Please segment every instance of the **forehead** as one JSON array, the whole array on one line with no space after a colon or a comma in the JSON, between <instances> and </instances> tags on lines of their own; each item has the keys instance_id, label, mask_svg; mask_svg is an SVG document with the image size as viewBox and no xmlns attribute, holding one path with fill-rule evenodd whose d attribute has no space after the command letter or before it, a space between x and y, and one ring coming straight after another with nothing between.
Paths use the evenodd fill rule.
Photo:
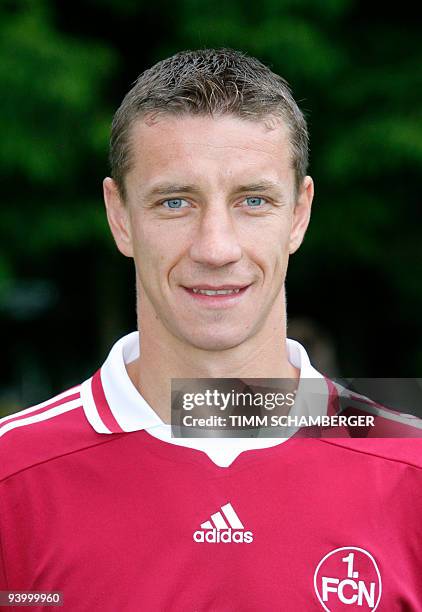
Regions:
<instances>
[{"instance_id":1,"label":"forehead","mask_svg":"<svg viewBox=\"0 0 422 612\"><path fill-rule=\"evenodd\" d=\"M138 118L132 127L130 141L131 167L127 178L149 186L154 180L166 178L177 180L187 179L204 182L215 180L230 182L251 175L255 178L264 178L275 181L293 182L293 175L288 127L281 119L270 117L266 120L248 120L228 115L216 117L184 115L183 116L159 115L155 117Z\"/></svg>"}]
</instances>

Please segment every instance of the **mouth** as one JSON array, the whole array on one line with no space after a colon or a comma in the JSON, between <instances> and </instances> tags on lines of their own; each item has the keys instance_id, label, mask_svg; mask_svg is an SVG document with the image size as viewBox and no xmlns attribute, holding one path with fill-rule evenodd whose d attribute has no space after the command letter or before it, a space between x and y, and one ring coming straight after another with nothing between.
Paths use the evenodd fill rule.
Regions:
<instances>
[{"instance_id":1,"label":"mouth","mask_svg":"<svg viewBox=\"0 0 422 612\"><path fill-rule=\"evenodd\" d=\"M234 304L241 300L252 284L246 285L236 285L230 284L217 286L205 285L201 284L193 287L183 287L186 293L195 301L211 307L220 307L224 305L229 305Z\"/></svg>"}]
</instances>

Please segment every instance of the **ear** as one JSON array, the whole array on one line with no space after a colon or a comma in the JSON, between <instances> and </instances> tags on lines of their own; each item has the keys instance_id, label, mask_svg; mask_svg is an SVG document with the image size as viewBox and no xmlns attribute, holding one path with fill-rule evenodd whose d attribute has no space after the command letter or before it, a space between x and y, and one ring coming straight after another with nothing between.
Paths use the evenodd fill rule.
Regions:
<instances>
[{"instance_id":1,"label":"ear","mask_svg":"<svg viewBox=\"0 0 422 612\"><path fill-rule=\"evenodd\" d=\"M129 211L121 196L116 183L112 178L108 177L103 180L103 190L108 222L115 241L118 248L121 253L128 257L133 257L132 238L131 232Z\"/></svg>"},{"instance_id":2,"label":"ear","mask_svg":"<svg viewBox=\"0 0 422 612\"><path fill-rule=\"evenodd\" d=\"M292 254L300 247L310 220L311 208L314 192L314 184L312 179L310 176L306 176L303 180L298 192L295 205L289 243L289 253Z\"/></svg>"}]
</instances>

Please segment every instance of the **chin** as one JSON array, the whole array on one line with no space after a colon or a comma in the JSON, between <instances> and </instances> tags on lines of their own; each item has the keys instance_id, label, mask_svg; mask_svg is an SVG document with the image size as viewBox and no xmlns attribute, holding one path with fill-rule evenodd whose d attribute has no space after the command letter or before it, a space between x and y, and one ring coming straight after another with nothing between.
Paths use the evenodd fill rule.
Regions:
<instances>
[{"instance_id":1,"label":"chin","mask_svg":"<svg viewBox=\"0 0 422 612\"><path fill-rule=\"evenodd\" d=\"M185 337L185 341L196 348L209 351L222 351L237 347L244 342L247 338L245 334L235 333L232 329L230 332L222 333L213 333L207 332L203 333L199 333L189 337Z\"/></svg>"}]
</instances>

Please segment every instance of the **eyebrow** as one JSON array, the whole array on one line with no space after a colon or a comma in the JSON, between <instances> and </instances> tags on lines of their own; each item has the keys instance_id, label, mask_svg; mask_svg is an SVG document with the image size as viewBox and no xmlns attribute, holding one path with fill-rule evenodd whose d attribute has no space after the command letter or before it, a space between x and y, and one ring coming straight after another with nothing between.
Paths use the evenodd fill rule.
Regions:
<instances>
[{"instance_id":1,"label":"eyebrow","mask_svg":"<svg viewBox=\"0 0 422 612\"><path fill-rule=\"evenodd\" d=\"M238 192L260 192L272 190L279 192L280 190L280 185L272 181L268 180L262 180L262 181L255 183L248 184L237 187L235 191Z\"/></svg>"},{"instance_id":2,"label":"eyebrow","mask_svg":"<svg viewBox=\"0 0 422 612\"><path fill-rule=\"evenodd\" d=\"M169 184L164 184L158 185L150 190L145 197L148 198L152 196L165 196L172 195L176 193L190 193L197 194L201 192L200 187L196 185L182 184ZM260 192L272 190L276 191L278 195L281 195L280 186L275 182L268 180L261 180L261 181L243 185L237 186L234 190L235 193L251 192Z\"/></svg>"},{"instance_id":3,"label":"eyebrow","mask_svg":"<svg viewBox=\"0 0 422 612\"><path fill-rule=\"evenodd\" d=\"M198 186L185 184L165 184L161 185L158 185L149 191L146 195L148 197L156 195L171 195L175 193L199 193L200 189Z\"/></svg>"}]
</instances>

